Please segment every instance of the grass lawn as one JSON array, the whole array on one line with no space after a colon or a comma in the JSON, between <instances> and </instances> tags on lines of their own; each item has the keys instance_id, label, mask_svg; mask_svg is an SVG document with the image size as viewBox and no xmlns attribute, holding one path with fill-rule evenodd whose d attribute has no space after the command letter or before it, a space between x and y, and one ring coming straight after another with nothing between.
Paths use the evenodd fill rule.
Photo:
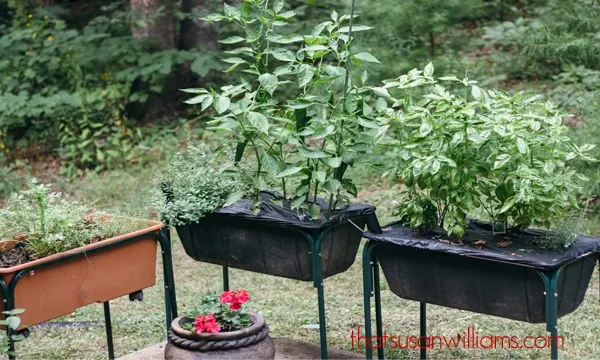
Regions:
<instances>
[{"instance_id":1,"label":"grass lawn","mask_svg":"<svg viewBox=\"0 0 600 360\"><path fill-rule=\"evenodd\" d=\"M309 282L301 282L237 270L230 270L231 289L246 288L251 296L250 307L261 312L269 323L273 335L293 338L319 344L316 292ZM57 321L89 321L85 327L72 327L39 326L33 328L29 339L17 345L19 356L28 359L60 359L69 358L102 359L107 357L101 304L93 304ZM58 184L81 200L95 201L98 208L116 209L124 213L140 216L155 216L146 203L154 172L163 165L158 163L143 169L117 170L100 175L89 176L73 184ZM116 355L121 356L161 341L165 340L161 261L159 256L157 266L157 286L145 290L144 302L130 302L126 297L111 301ZM359 252L355 263L348 271L325 281L326 306L328 318L328 344L333 347L351 350L350 331L363 323L361 260ZM514 335L519 337L545 335L545 325L539 324L534 325L430 305L428 309L429 334L447 337L465 333L468 326L476 329L479 335ZM559 320L559 334L566 337L565 349L560 352L564 358L600 358L600 319L599 278L596 270L584 303L577 311ZM187 257L174 232L174 268L180 314L196 302L199 292L221 289L221 267L199 263ZM384 280L381 287L385 329L390 334L401 336L418 335L419 303L399 298L390 292ZM429 354L432 359L465 358L497 358L526 359L549 358L549 349L537 350L524 349L516 350L473 350L430 350ZM370 184L359 196L361 201L377 205L381 223L390 221L395 191L378 180L362 175L361 182ZM387 353L388 358L418 358L418 351L402 350Z\"/></svg>"}]
</instances>

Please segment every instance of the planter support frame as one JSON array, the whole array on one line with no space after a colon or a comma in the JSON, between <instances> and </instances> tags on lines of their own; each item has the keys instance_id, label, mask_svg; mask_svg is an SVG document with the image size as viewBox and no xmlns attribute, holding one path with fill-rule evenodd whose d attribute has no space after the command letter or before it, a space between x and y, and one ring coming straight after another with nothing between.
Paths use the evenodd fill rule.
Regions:
<instances>
[{"instance_id":1,"label":"planter support frame","mask_svg":"<svg viewBox=\"0 0 600 360\"><path fill-rule=\"evenodd\" d=\"M299 231L307 240L309 244L311 252L311 260L313 280L313 285L317 290L318 304L319 320L320 342L320 353L321 359L327 359L328 354L327 350L326 327L326 318L324 298L324 284L322 264L322 255L321 251L323 239L324 237L331 228L328 228L320 232L316 237L303 231ZM224 291L229 291L229 274L227 266L223 266L223 287Z\"/></svg>"},{"instance_id":2,"label":"planter support frame","mask_svg":"<svg viewBox=\"0 0 600 360\"><path fill-rule=\"evenodd\" d=\"M0 290L4 297L4 311L10 311L15 309L15 290L18 283L24 274L34 271L38 269L62 263L77 257L84 257L88 254L102 251L151 236L160 244L163 266L164 293L165 303L166 329L167 333L170 327L172 319L178 316L172 261L171 248L171 240L169 228L165 226L158 232L147 233L95 248L88 251L71 254L51 261L22 269L15 274L8 284L2 279L0 279ZM107 344L109 359L115 359L112 332L112 328L109 301L103 302L107 339ZM16 359L14 342L10 339L10 352L9 359ZM9 339L13 332L10 328L7 327L7 332Z\"/></svg>"},{"instance_id":3,"label":"planter support frame","mask_svg":"<svg viewBox=\"0 0 600 360\"><path fill-rule=\"evenodd\" d=\"M377 345L377 355L378 359L384 359L384 349L380 341L383 337L380 288L379 269L377 258L374 249L382 243L376 241L368 240L363 249L363 277L364 299L365 331L365 353L367 359L373 359L373 353L372 344L369 344L372 335L371 324L371 297L375 296L376 335L378 340ZM558 303L557 299L558 279L563 269L571 263L566 263L559 267L551 270L545 271L536 269L536 271L541 278L544 285L546 329L550 333L551 339L551 351L550 358L553 360L558 360ZM420 302L420 359L425 360L427 351L425 342L426 330L426 303Z\"/></svg>"}]
</instances>

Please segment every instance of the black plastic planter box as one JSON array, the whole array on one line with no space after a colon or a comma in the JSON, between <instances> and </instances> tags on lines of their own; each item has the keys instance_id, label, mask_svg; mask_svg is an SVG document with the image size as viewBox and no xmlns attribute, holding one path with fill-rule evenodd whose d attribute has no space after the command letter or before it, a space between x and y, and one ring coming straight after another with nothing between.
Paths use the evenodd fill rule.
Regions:
<instances>
[{"instance_id":1,"label":"black plastic planter box","mask_svg":"<svg viewBox=\"0 0 600 360\"><path fill-rule=\"evenodd\" d=\"M251 202L241 201L231 206L220 209L194 224L176 227L178 233L187 254L195 260L229 267L305 281L313 280L313 272L311 258L311 243L321 239L321 258L323 279L347 270L354 262L362 236L362 230L368 221L375 221L374 207L369 205L350 205L336 212L327 219L312 220L307 215L266 202L261 204L260 211L256 216L252 212Z\"/></svg>"},{"instance_id":2,"label":"black plastic planter box","mask_svg":"<svg viewBox=\"0 0 600 360\"><path fill-rule=\"evenodd\" d=\"M571 313L581 305L599 255L600 239L579 235L577 243L561 251L544 250L534 246L532 239L546 234L542 231L527 230L511 238L512 244L507 247L498 247L498 242L504 240L504 235L495 235L482 223L474 223L463 246L452 244L437 236L414 237L410 229L397 225L386 228L381 234L366 233L366 238L382 243L375 248L375 252L391 291L402 298L459 309L533 323L546 323L545 302L545 287L540 273L549 274L562 267L557 284L557 317ZM477 240L485 240L485 244L479 248L473 243Z\"/></svg>"}]
</instances>

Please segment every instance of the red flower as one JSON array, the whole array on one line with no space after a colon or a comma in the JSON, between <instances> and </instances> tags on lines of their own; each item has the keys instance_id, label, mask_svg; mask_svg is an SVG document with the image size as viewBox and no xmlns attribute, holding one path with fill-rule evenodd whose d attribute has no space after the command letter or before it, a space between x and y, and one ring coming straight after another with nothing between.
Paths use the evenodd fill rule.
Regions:
<instances>
[{"instance_id":1,"label":"red flower","mask_svg":"<svg viewBox=\"0 0 600 360\"><path fill-rule=\"evenodd\" d=\"M246 290L239 290L237 294L237 300L243 304L249 301L249 296Z\"/></svg>"},{"instance_id":2,"label":"red flower","mask_svg":"<svg viewBox=\"0 0 600 360\"><path fill-rule=\"evenodd\" d=\"M220 299L220 301L223 303L230 303L234 301L235 301L236 296L235 292L231 291L225 291L221 294Z\"/></svg>"},{"instance_id":3,"label":"red flower","mask_svg":"<svg viewBox=\"0 0 600 360\"><path fill-rule=\"evenodd\" d=\"M226 291L221 294L220 301L225 304L229 304L229 309L236 311L241 309L241 305L249 301L249 296L246 290L239 290L237 291Z\"/></svg>"},{"instance_id":4,"label":"red flower","mask_svg":"<svg viewBox=\"0 0 600 360\"><path fill-rule=\"evenodd\" d=\"M212 333L216 333L220 332L221 328L214 317L214 315L209 313L209 314L196 317L194 325L194 329L195 329L197 334L201 334L203 332Z\"/></svg>"}]
</instances>

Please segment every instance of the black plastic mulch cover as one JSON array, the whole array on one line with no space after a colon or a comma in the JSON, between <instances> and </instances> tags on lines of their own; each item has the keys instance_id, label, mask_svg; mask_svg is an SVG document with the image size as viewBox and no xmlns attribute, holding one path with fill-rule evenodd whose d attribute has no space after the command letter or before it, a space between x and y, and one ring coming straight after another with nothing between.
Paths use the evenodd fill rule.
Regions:
<instances>
[{"instance_id":1,"label":"black plastic mulch cover","mask_svg":"<svg viewBox=\"0 0 600 360\"><path fill-rule=\"evenodd\" d=\"M240 200L231 206L219 209L194 224L176 227L178 233L187 254L195 260L261 273L306 281L314 280L311 243L316 245L316 239L321 238L321 248L317 249L322 267L323 279L345 271L354 263L362 235L362 230L366 225L373 231L379 230L374 207L370 205L348 205L327 216L327 204L321 200L317 200L324 215L315 221L305 212L282 207L265 200L280 200L275 193L261 193L262 202L258 213L254 216L252 201Z\"/></svg>"},{"instance_id":2,"label":"black plastic mulch cover","mask_svg":"<svg viewBox=\"0 0 600 360\"><path fill-rule=\"evenodd\" d=\"M450 242L442 235L437 235L426 237L415 237L411 229L395 222L387 226L379 233L368 231L363 236L369 239L408 247L495 261L507 262L512 264L532 267L540 269L549 270L560 266L582 257L595 253L600 253L600 239L587 236L579 235L576 242L569 247L559 250L549 250L540 248L534 244L534 239L552 235L549 231L529 229L510 234L510 245L505 242L501 248L498 243L505 240L505 234L494 234L489 223L471 220L462 245L458 245L454 242ZM483 239L484 243L474 244L479 240Z\"/></svg>"},{"instance_id":3,"label":"black plastic mulch cover","mask_svg":"<svg viewBox=\"0 0 600 360\"><path fill-rule=\"evenodd\" d=\"M415 237L410 229L396 224L386 227L381 234L367 233L363 236L380 243L374 250L391 291L402 298L532 323L546 322L545 295L549 291L545 288L540 272L547 274L562 266L555 291L557 298L557 317L571 313L580 306L583 301L599 255L600 239L580 236L577 243L561 251L542 250L532 243L532 237L548 235L547 232L536 230L523 231L509 240L513 243L505 247L499 247L498 242L504 240L504 235L493 235L490 224L473 221L462 245L448 243L443 236Z\"/></svg>"},{"instance_id":4,"label":"black plastic mulch cover","mask_svg":"<svg viewBox=\"0 0 600 360\"><path fill-rule=\"evenodd\" d=\"M282 201L281 195L275 193L262 191L259 195L260 204L259 211L256 215L253 212L253 204L251 200L243 199L227 207L218 208L214 213L216 214L234 217L238 219L245 219L255 222L263 222L267 223L271 226L286 227L291 227L318 232L330 226L345 222L350 219L361 217L368 217L367 223L370 230L375 232L380 229L376 219L374 206L365 204L350 204L336 210L330 214L328 210L328 204L324 199L317 198L316 204L321 208L321 216L317 219L312 219L310 215L304 210L292 209L288 206L283 207L271 201Z\"/></svg>"}]
</instances>

